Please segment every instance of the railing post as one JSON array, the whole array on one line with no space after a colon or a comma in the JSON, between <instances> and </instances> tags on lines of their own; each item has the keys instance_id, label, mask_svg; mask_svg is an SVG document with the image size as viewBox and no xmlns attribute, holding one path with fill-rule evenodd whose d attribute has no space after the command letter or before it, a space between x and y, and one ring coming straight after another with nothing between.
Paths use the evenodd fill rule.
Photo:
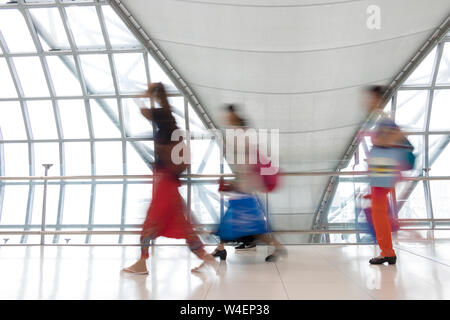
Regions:
<instances>
[{"instance_id":1,"label":"railing post","mask_svg":"<svg viewBox=\"0 0 450 320\"><path fill-rule=\"evenodd\" d=\"M44 181L43 204L42 211L41 230L41 239L40 244L43 245L45 244L45 234L44 236L46 221L46 209L47 189L48 181L46 178ZM49 168L54 164L42 164L45 169L45 177L49 176L48 175L48 172Z\"/></svg>"}]
</instances>

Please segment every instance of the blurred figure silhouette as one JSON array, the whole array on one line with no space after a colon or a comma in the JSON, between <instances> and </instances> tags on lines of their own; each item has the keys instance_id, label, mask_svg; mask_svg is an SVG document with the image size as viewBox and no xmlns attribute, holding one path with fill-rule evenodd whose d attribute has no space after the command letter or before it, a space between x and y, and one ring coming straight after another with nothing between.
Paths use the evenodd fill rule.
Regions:
<instances>
[{"instance_id":1,"label":"blurred figure silhouette","mask_svg":"<svg viewBox=\"0 0 450 320\"><path fill-rule=\"evenodd\" d=\"M415 158L412 152L413 148L411 144L401 131L398 125L384 114L382 110L385 100L386 88L381 86L373 86L366 89L369 98L368 109L370 113L369 123L374 125L371 135L373 145L368 158L371 205L370 212L378 244L381 250L380 255L371 259L369 264L381 264L387 262L390 264L395 264L397 259L392 243L391 231L391 224L388 211L389 206L388 201L388 194L393 190L396 182L400 179L402 170L410 170L414 165Z\"/></svg>"},{"instance_id":2,"label":"blurred figure silhouette","mask_svg":"<svg viewBox=\"0 0 450 320\"><path fill-rule=\"evenodd\" d=\"M228 204L228 208L219 225L217 233L221 240L221 242L211 255L218 257L222 260L226 259L227 253L224 247L225 242L234 241L250 236L254 237L258 240L266 244L275 246L275 251L264 259L269 262L275 261L281 256L287 256L287 251L276 238L270 235L270 227L267 212L262 202L256 194L259 192L265 192L275 187L274 185L267 186L266 181L270 181L270 179L264 179L260 174L258 163L252 164L250 160L250 152L259 152L256 147L246 140L245 135L248 129L246 121L238 114L234 105L228 105L226 108L226 113L227 124L231 130L235 130L234 140L244 137L245 142L243 148L236 148L240 145L232 141L227 141L227 148L233 148L233 160L228 162L237 178L231 182L227 182L222 179L220 180L219 191L228 193L230 197ZM244 164L234 160L239 159L239 153L245 159ZM227 149L227 155L231 154L229 153ZM259 153L257 157L259 160Z\"/></svg>"},{"instance_id":3,"label":"blurred figure silhouette","mask_svg":"<svg viewBox=\"0 0 450 320\"><path fill-rule=\"evenodd\" d=\"M151 83L144 96L155 100L161 108L142 108L141 112L144 117L155 124L157 128L155 139L155 162L153 166L153 197L145 219L140 239L141 247L141 257L137 262L122 271L134 274L148 274L146 261L149 257L149 248L151 240L161 236L179 239L185 239L191 251L199 258L211 264L215 264L214 257L204 251L203 244L185 217L186 206L183 199L178 190L180 185L179 176L187 167L188 163L175 164L172 158L172 151L174 147L183 141L172 141L172 133L178 128L170 106L164 86L160 83Z\"/></svg>"}]
</instances>

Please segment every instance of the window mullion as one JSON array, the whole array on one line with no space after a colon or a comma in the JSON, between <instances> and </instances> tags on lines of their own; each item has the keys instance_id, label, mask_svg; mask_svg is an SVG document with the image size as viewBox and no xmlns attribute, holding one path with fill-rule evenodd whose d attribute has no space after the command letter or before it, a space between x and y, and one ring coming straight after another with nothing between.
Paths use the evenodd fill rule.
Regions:
<instances>
[{"instance_id":1,"label":"window mullion","mask_svg":"<svg viewBox=\"0 0 450 320\"><path fill-rule=\"evenodd\" d=\"M443 41L437 44L437 52L433 67L431 85L431 89L428 93L428 102L426 115L425 140L424 146L425 150L425 171L424 173L425 177L429 177L430 164L429 161L429 134L430 120L431 116L434 97L434 90L438 73L439 67L443 52L444 45ZM425 188L425 198L427 201L427 215L431 220L431 228L435 230L435 223L432 202L430 181L425 179L424 184Z\"/></svg>"},{"instance_id":2,"label":"window mullion","mask_svg":"<svg viewBox=\"0 0 450 320\"><path fill-rule=\"evenodd\" d=\"M73 35L68 22L68 18L64 8L61 4L61 0L55 0L57 7L59 11L62 22L74 59L75 66L75 70L70 69L78 79L80 81L82 92L83 97L82 97L85 104L86 112L88 108L86 104L88 97L88 92L85 79L81 68L81 64L78 51L75 42ZM66 182L62 181L62 186L60 192L60 205L58 209L57 224L59 226L62 222L64 207L65 187L65 183ZM95 151L94 144L92 141L92 125L89 128L90 139L91 163L91 174L95 169ZM59 235L55 235L53 242L58 244L59 240ZM62 160L62 162L65 169L65 156ZM91 188L91 192L94 192L93 188ZM91 195L91 202L92 200L92 193Z\"/></svg>"}]
</instances>

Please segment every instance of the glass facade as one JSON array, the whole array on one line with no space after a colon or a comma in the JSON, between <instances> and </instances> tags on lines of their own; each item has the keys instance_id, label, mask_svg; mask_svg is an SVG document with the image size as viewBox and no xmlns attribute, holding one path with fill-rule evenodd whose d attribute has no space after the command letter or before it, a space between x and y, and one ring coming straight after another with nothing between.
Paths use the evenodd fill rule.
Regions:
<instances>
[{"instance_id":1,"label":"glass facade","mask_svg":"<svg viewBox=\"0 0 450 320\"><path fill-rule=\"evenodd\" d=\"M450 38L448 33L423 60L400 86L386 107L385 112L400 125L415 148L414 154L418 155L414 169L405 173L407 177L420 178L413 181L404 181L397 184L395 195L391 200L391 204L402 223L402 228L420 228L431 229L448 228L450 221L450 211L446 209L450 205L447 187L450 179L450 168L448 164L450 160L450 124L448 120L450 116ZM362 196L370 192L366 177L354 177L340 176L336 191L326 214L326 218L322 226L331 229L335 228L358 229L360 222L365 222L365 216L362 210L369 204ZM371 146L370 140L367 136L358 146L349 164L343 171L367 171L366 159ZM445 180L432 180L441 177Z\"/></svg>"},{"instance_id":2,"label":"glass facade","mask_svg":"<svg viewBox=\"0 0 450 320\"><path fill-rule=\"evenodd\" d=\"M205 126L187 100L172 82L139 39L134 35L107 1L0 1L0 176L44 176L44 163L54 164L49 171L50 176L131 175L152 175L153 148L152 125L141 116L139 108L144 105L150 108L150 101L139 97L148 82L162 82L166 85L179 127L207 137ZM51 180L48 184L46 224L46 231L80 231L137 230L143 221L152 193L151 179L118 179ZM39 231L41 227L43 180L0 180L0 231ZM217 223L223 202L214 187L205 182L188 179L180 190L192 209L192 222L203 224ZM188 136L193 162L189 172L217 174L222 172L215 143L212 138L198 140ZM135 235L71 235L46 235L47 243L138 243ZM3 241L9 243L39 243L39 237L31 235L4 235Z\"/></svg>"},{"instance_id":3,"label":"glass facade","mask_svg":"<svg viewBox=\"0 0 450 320\"><path fill-rule=\"evenodd\" d=\"M166 85L179 127L196 134L188 137L192 162L188 172L195 174L218 174L231 172L228 166L221 167L219 147L206 131L206 126L189 102L153 56L106 0L0 0L0 176L13 177L43 176L43 164L52 163L49 176L152 175L153 148L152 125L141 116L139 108L144 105L150 108L150 101L139 97L148 82L162 82ZM446 228L450 223L450 197L447 192L450 182L450 170L447 164L450 156L450 123L450 33L448 33L418 66L396 92L385 109L407 133L417 155L416 167L406 175L417 178L444 177L449 179L409 181L398 183L392 205L397 215L403 222L402 228ZM152 195L152 185L149 179L107 179L86 177L82 179L49 180L47 194L46 231L78 231L84 234L45 235L46 244L137 244L138 236L134 233L143 221ZM0 242L11 244L37 244L41 239L36 235L23 235L20 231L40 231L44 186L43 180L0 180L0 231L17 231L17 234L5 234ZM363 176L340 176L329 206L324 212L319 228L355 231L365 224L362 210L368 203L362 196L368 192L367 178ZM190 220L199 225L216 224L225 210L223 197L218 193L216 179L185 178L180 191L190 209ZM349 164L343 171L363 171L367 169L365 159L372 144L367 137L358 146ZM363 233L321 235L319 242L367 242ZM311 235L281 235L284 243L300 243L314 241ZM280 207L300 206L294 194L303 189L293 189L288 203L277 202L276 195L268 199ZM155 243L180 243L174 240L159 239ZM303 177L288 177L292 180Z\"/></svg>"}]
</instances>

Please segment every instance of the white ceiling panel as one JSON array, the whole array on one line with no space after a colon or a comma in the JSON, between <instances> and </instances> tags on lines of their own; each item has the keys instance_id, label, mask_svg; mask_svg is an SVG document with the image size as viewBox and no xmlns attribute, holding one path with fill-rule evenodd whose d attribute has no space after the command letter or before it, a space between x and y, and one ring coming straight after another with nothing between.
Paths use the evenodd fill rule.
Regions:
<instances>
[{"instance_id":1,"label":"white ceiling panel","mask_svg":"<svg viewBox=\"0 0 450 320\"><path fill-rule=\"evenodd\" d=\"M372 84L389 84L434 31L450 13L450 2L446 0L318 0L168 0L162 1L122 0L128 10L162 51L193 91L215 123L221 124L224 103L236 103L242 105L244 114L256 128L280 129L280 156L284 171L333 169L344 153L364 118L360 92L364 86ZM271 206L285 213L311 213L316 210L328 178L297 178L299 185L286 185L277 196L272 197ZM369 30L366 23L369 16L367 10L373 4L381 9L381 29Z\"/></svg>"}]
</instances>

